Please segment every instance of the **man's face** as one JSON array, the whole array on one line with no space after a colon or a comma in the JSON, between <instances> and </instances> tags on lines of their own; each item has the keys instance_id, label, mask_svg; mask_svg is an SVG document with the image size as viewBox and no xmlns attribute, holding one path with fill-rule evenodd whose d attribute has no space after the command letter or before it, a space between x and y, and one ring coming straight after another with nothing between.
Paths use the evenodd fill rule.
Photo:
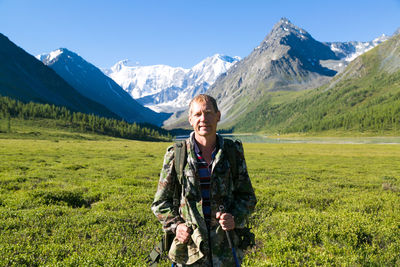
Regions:
<instances>
[{"instance_id":1,"label":"man's face","mask_svg":"<svg viewBox=\"0 0 400 267\"><path fill-rule=\"evenodd\" d=\"M220 119L221 115L219 111L215 112L212 104L208 102L193 102L191 106L190 116L189 117L189 121L194 130L196 135L204 137L214 135L216 134L217 124Z\"/></svg>"}]
</instances>

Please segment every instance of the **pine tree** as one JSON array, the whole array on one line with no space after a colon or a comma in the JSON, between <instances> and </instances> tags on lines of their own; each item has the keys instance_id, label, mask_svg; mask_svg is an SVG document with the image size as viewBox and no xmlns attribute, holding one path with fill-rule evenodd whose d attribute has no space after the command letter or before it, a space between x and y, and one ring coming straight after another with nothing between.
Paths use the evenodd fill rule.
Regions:
<instances>
[{"instance_id":1,"label":"pine tree","mask_svg":"<svg viewBox=\"0 0 400 267\"><path fill-rule=\"evenodd\" d=\"M7 132L10 133L11 131L11 118L10 114L8 114L7 119Z\"/></svg>"}]
</instances>

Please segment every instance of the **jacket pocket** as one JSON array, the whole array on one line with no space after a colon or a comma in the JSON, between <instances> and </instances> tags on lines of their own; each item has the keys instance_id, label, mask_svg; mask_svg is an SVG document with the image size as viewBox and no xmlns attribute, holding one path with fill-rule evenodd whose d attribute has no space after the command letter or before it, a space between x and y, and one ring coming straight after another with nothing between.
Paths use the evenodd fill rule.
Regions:
<instances>
[{"instance_id":1,"label":"jacket pocket","mask_svg":"<svg viewBox=\"0 0 400 267\"><path fill-rule=\"evenodd\" d=\"M188 265L192 264L205 256L200 249L202 244L203 240L198 229L195 229L192 234L191 239L186 244L179 242L176 236L173 241L170 249L168 255L171 260L176 263Z\"/></svg>"}]
</instances>

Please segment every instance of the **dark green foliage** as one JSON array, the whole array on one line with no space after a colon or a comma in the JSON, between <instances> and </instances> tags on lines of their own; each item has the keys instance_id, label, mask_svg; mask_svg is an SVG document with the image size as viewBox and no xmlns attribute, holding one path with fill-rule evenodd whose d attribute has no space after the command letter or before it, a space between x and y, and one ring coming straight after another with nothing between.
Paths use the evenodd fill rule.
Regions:
<instances>
[{"instance_id":1,"label":"dark green foliage","mask_svg":"<svg viewBox=\"0 0 400 267\"><path fill-rule=\"evenodd\" d=\"M0 119L5 120L6 122L6 127L1 127L0 132L5 131L10 132L12 127L11 122L11 118L17 118L23 120L46 119L56 120L58 122L66 128L71 128L81 132L90 132L110 136L128 139L143 140L171 140L172 138L169 133L155 126L146 125L148 127L143 127L135 123L131 124L124 121L96 116L97 115L76 112L72 112L66 108L53 105L33 103L33 102L26 103L6 97L0 97Z\"/></svg>"},{"instance_id":2,"label":"dark green foliage","mask_svg":"<svg viewBox=\"0 0 400 267\"><path fill-rule=\"evenodd\" d=\"M100 194L93 196L85 196L83 190L62 190L58 189L56 190L45 190L33 191L32 196L33 200L46 205L60 205L65 204L68 206L75 208L85 207L87 208L91 206L91 204L99 200L100 198Z\"/></svg>"}]
</instances>

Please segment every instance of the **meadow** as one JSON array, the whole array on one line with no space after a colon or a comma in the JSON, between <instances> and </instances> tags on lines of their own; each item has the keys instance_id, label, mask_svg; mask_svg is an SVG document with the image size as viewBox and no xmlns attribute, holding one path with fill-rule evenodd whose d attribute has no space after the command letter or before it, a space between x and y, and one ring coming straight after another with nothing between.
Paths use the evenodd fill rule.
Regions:
<instances>
[{"instance_id":1,"label":"meadow","mask_svg":"<svg viewBox=\"0 0 400 267\"><path fill-rule=\"evenodd\" d=\"M164 152L170 143L134 141L108 137L52 134L41 138L34 136L15 139L7 133L0 133L0 266L146 266L145 259L161 235L160 225L149 209L155 192ZM288 266L292 265L359 266L400 266L400 145L356 144L255 144L245 143L244 147L249 171L258 200L256 211L251 219L251 225L256 236L256 246L248 251L243 266ZM171 266L164 262L163 266Z\"/></svg>"}]
</instances>

